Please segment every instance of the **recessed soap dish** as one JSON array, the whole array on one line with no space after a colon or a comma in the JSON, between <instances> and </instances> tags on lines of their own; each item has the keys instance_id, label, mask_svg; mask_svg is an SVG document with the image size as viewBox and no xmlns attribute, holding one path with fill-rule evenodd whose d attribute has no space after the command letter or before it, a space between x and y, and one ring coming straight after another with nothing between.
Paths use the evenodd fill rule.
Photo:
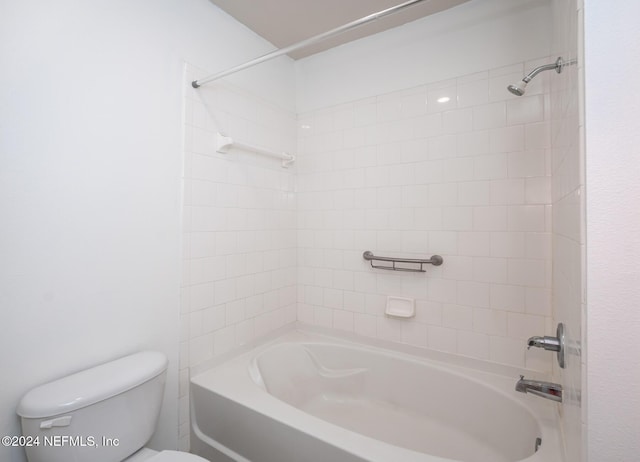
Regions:
<instances>
[{"instance_id":1,"label":"recessed soap dish","mask_svg":"<svg viewBox=\"0 0 640 462\"><path fill-rule=\"evenodd\" d=\"M394 296L387 296L387 303L385 313L388 316L399 318L409 318L415 316L415 300L411 298L398 297Z\"/></svg>"}]
</instances>

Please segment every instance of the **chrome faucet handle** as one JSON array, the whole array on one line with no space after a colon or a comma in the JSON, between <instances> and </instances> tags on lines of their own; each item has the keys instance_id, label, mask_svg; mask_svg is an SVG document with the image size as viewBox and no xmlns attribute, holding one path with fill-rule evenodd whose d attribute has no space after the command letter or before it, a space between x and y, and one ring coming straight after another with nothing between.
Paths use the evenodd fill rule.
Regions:
<instances>
[{"instance_id":1,"label":"chrome faucet handle","mask_svg":"<svg viewBox=\"0 0 640 462\"><path fill-rule=\"evenodd\" d=\"M559 351L560 347L560 342L557 337L545 336L536 336L528 338L528 349L533 346L547 350L554 351Z\"/></svg>"},{"instance_id":2,"label":"chrome faucet handle","mask_svg":"<svg viewBox=\"0 0 640 462\"><path fill-rule=\"evenodd\" d=\"M564 350L565 352L564 344L565 340L564 329L564 323L559 323L557 327L556 337L544 336L534 336L529 338L527 342L527 348L528 350L533 346L547 350L557 352L557 359L561 368L565 367Z\"/></svg>"}]
</instances>

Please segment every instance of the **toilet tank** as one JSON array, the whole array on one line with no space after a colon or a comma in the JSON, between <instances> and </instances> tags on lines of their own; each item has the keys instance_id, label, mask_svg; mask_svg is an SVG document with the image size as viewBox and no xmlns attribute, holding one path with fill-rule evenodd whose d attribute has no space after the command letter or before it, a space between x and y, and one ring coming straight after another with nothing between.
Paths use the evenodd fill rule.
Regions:
<instances>
[{"instance_id":1,"label":"toilet tank","mask_svg":"<svg viewBox=\"0 0 640 462\"><path fill-rule=\"evenodd\" d=\"M160 352L144 351L109 362L62 378L37 387L26 393L18 405L17 412L21 419L27 457L30 462L119 462L143 447L155 430L163 396L167 365L167 358Z\"/></svg>"}]
</instances>

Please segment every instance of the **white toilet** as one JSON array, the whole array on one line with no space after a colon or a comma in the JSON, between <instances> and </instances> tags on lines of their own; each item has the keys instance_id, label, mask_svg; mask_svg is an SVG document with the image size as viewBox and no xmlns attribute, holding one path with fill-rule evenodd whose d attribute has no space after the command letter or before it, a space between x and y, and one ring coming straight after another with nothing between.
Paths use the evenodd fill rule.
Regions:
<instances>
[{"instance_id":1,"label":"white toilet","mask_svg":"<svg viewBox=\"0 0 640 462\"><path fill-rule=\"evenodd\" d=\"M145 351L97 366L37 387L28 392L20 401L16 412L21 418L22 432L25 437L25 449L29 462L140 462L207 462L203 458L189 453L173 451L158 452L144 447L155 431L164 391L167 366L167 359L161 352Z\"/></svg>"}]
</instances>

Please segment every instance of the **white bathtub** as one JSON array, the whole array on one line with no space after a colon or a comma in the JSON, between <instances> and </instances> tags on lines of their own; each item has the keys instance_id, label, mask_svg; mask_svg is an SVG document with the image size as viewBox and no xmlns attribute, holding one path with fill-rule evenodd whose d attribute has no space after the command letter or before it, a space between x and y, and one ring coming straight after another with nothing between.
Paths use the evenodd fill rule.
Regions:
<instances>
[{"instance_id":1,"label":"white bathtub","mask_svg":"<svg viewBox=\"0 0 640 462\"><path fill-rule=\"evenodd\" d=\"M517 393L514 389L520 370L468 360L465 367L443 363L435 360L316 334L294 331L193 377L191 383L192 451L213 461L290 462L451 462L561 462L553 402L538 397ZM541 445L535 453L536 438L541 438Z\"/></svg>"}]
</instances>

